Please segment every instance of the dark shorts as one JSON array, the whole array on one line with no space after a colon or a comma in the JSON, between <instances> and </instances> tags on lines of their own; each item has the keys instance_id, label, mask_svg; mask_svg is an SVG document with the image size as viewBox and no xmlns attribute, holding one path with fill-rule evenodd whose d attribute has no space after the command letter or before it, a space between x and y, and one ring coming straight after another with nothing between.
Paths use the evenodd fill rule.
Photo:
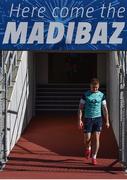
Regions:
<instances>
[{"instance_id":1,"label":"dark shorts","mask_svg":"<svg viewBox=\"0 0 127 180\"><path fill-rule=\"evenodd\" d=\"M99 132L102 130L102 117L98 117L96 118L84 118L84 133L88 133Z\"/></svg>"}]
</instances>

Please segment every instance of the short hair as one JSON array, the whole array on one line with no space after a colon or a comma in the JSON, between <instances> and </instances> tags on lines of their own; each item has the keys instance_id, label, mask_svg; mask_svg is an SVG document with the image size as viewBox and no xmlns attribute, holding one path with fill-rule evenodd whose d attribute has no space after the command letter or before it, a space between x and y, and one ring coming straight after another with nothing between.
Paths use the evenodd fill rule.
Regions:
<instances>
[{"instance_id":1,"label":"short hair","mask_svg":"<svg viewBox=\"0 0 127 180\"><path fill-rule=\"evenodd\" d=\"M92 78L94 79L91 79L90 83L91 85L95 85L100 84L99 81L100 80L96 78Z\"/></svg>"}]
</instances>

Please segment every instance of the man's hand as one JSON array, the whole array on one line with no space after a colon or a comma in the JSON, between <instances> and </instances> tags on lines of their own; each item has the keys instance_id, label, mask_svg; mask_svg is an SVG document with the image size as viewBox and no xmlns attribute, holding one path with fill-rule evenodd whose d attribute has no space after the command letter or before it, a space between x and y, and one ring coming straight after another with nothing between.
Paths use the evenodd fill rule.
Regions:
<instances>
[{"instance_id":1,"label":"man's hand","mask_svg":"<svg viewBox=\"0 0 127 180\"><path fill-rule=\"evenodd\" d=\"M78 120L79 125L78 123L79 129L83 129L83 123L82 118L82 114L81 103L80 106L78 116L79 122Z\"/></svg>"},{"instance_id":2,"label":"man's hand","mask_svg":"<svg viewBox=\"0 0 127 180\"><path fill-rule=\"evenodd\" d=\"M106 124L106 128L109 128L110 127L110 123L108 122L106 122L105 126Z\"/></svg>"},{"instance_id":3,"label":"man's hand","mask_svg":"<svg viewBox=\"0 0 127 180\"><path fill-rule=\"evenodd\" d=\"M109 115L106 103L104 106L103 104L103 111L106 123L105 124L106 128L109 128L110 126L109 119Z\"/></svg>"},{"instance_id":4,"label":"man's hand","mask_svg":"<svg viewBox=\"0 0 127 180\"><path fill-rule=\"evenodd\" d=\"M82 120L79 120L79 129L83 129L83 124Z\"/></svg>"}]
</instances>

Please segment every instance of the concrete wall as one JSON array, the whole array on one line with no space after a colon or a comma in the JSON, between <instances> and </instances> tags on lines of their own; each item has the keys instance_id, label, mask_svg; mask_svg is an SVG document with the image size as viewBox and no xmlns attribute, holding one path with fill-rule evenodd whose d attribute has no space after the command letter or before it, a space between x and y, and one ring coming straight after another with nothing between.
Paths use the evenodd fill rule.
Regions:
<instances>
[{"instance_id":1,"label":"concrete wall","mask_svg":"<svg viewBox=\"0 0 127 180\"><path fill-rule=\"evenodd\" d=\"M98 71L97 69L98 74L98 78L99 78L102 85L106 85L107 96L107 100L110 117L110 119L113 129L117 142L118 145L119 143L119 70L117 67L118 63L116 53L118 52L113 51L111 52L99 53L98 56Z\"/></svg>"},{"instance_id":2,"label":"concrete wall","mask_svg":"<svg viewBox=\"0 0 127 180\"><path fill-rule=\"evenodd\" d=\"M107 56L107 87L108 103L110 115L110 120L112 124L113 129L118 145L119 143L119 70L117 68L117 60L115 54L117 52L110 52Z\"/></svg>"},{"instance_id":3,"label":"concrete wall","mask_svg":"<svg viewBox=\"0 0 127 180\"><path fill-rule=\"evenodd\" d=\"M29 122L33 115L33 110L32 112L33 106L33 99L34 83L30 83L33 81L33 60L31 54L25 51L23 51L23 52L17 75L15 84L14 85L13 90L8 108L8 110L10 110L11 111L7 113L7 126L10 130L7 135L7 146L8 154L20 137L22 132ZM30 58L30 61L27 60ZM29 64L30 62L30 66Z\"/></svg>"},{"instance_id":4,"label":"concrete wall","mask_svg":"<svg viewBox=\"0 0 127 180\"><path fill-rule=\"evenodd\" d=\"M27 111L27 118L28 116L27 124L28 124L32 117L33 116L35 115L35 108L34 110L35 105L35 101L36 87L36 78L35 73L36 69L35 65L34 54L32 52L28 52L28 59L27 63L28 69L27 73L28 73L29 91L29 94L27 104L28 104L27 108L28 106Z\"/></svg>"},{"instance_id":5,"label":"concrete wall","mask_svg":"<svg viewBox=\"0 0 127 180\"><path fill-rule=\"evenodd\" d=\"M36 66L36 83L39 84L44 84L48 83L48 54L40 53L35 53L34 56L34 60L37 61Z\"/></svg>"},{"instance_id":6,"label":"concrete wall","mask_svg":"<svg viewBox=\"0 0 127 180\"><path fill-rule=\"evenodd\" d=\"M98 73L98 77L102 85L106 85L107 97L108 108L109 110L110 119L113 129L117 142L118 145L119 143L119 70L117 67L118 63L116 53L118 52L113 51L112 52L98 53L98 67L97 71Z\"/></svg>"},{"instance_id":7,"label":"concrete wall","mask_svg":"<svg viewBox=\"0 0 127 180\"><path fill-rule=\"evenodd\" d=\"M102 85L106 85L106 64L107 58L106 57L106 53L98 53L97 58L97 77L99 78L101 86Z\"/></svg>"}]
</instances>

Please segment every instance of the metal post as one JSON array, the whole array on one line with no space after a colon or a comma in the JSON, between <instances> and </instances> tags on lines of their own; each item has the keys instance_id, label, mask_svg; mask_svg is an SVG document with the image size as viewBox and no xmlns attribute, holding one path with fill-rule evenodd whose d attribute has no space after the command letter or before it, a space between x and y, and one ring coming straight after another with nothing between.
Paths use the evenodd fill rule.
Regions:
<instances>
[{"instance_id":1,"label":"metal post","mask_svg":"<svg viewBox=\"0 0 127 180\"><path fill-rule=\"evenodd\" d=\"M126 86L127 88L126 83L126 63L125 54L124 52L120 52L119 55L119 61L120 65L119 80L119 157L121 162L125 163L125 141L126 143L125 136L125 129L126 113Z\"/></svg>"},{"instance_id":2,"label":"metal post","mask_svg":"<svg viewBox=\"0 0 127 180\"><path fill-rule=\"evenodd\" d=\"M124 154L125 160L124 158L125 166L125 173L127 173L127 64L126 51L125 54L125 59L124 57L125 63L125 94L124 99L125 97L125 119L124 134Z\"/></svg>"},{"instance_id":3,"label":"metal post","mask_svg":"<svg viewBox=\"0 0 127 180\"><path fill-rule=\"evenodd\" d=\"M119 114L119 150L120 160L121 160L123 164L125 169L125 173L127 173L127 62L126 51L122 51L121 53L120 51L119 61L120 59L120 67L121 65L119 76L119 111L120 109Z\"/></svg>"},{"instance_id":4,"label":"metal post","mask_svg":"<svg viewBox=\"0 0 127 180\"><path fill-rule=\"evenodd\" d=\"M4 93L5 97L4 110L5 113L4 116L4 159L6 164L7 158L7 88L6 77L7 79L6 65L4 69L5 73L4 71L5 81L3 82L5 82L4 86L5 85L4 89L5 87L5 95Z\"/></svg>"},{"instance_id":5,"label":"metal post","mask_svg":"<svg viewBox=\"0 0 127 180\"><path fill-rule=\"evenodd\" d=\"M5 77L4 84L4 160L6 164L7 161L7 77L6 64L4 67L4 79Z\"/></svg>"},{"instance_id":6,"label":"metal post","mask_svg":"<svg viewBox=\"0 0 127 180\"><path fill-rule=\"evenodd\" d=\"M121 74L119 71L119 158L121 162L122 160L122 122L121 115L122 117L121 108L122 103L121 100Z\"/></svg>"},{"instance_id":7,"label":"metal post","mask_svg":"<svg viewBox=\"0 0 127 180\"><path fill-rule=\"evenodd\" d=\"M7 90L6 85L6 67L4 65L4 61L5 61L4 57L4 53L2 50L2 62L1 75L1 79L0 83L1 91L0 90L1 95L0 98L1 104L0 109L1 107L0 115L1 119L0 120L1 120L0 125L0 170L2 170L5 165L5 164L7 160L7 147L6 149L7 145L7 131L6 116L7 113L5 112L7 111L6 108L7 107L6 104L6 88Z\"/></svg>"},{"instance_id":8,"label":"metal post","mask_svg":"<svg viewBox=\"0 0 127 180\"><path fill-rule=\"evenodd\" d=\"M3 125L3 131L1 132L2 136L1 138L1 142L3 145L3 149L1 146L2 152L1 150L2 156L0 156L4 158L1 159L0 165L0 169L3 170L3 168L4 168L7 161L7 86L6 79L7 75L6 71L6 67L4 64L3 68L4 66L3 70L4 68L3 72L4 70L3 74L4 78L3 80L4 86L3 84L4 92L4 97L3 99L4 103L3 118L3 122L4 120Z\"/></svg>"}]
</instances>

